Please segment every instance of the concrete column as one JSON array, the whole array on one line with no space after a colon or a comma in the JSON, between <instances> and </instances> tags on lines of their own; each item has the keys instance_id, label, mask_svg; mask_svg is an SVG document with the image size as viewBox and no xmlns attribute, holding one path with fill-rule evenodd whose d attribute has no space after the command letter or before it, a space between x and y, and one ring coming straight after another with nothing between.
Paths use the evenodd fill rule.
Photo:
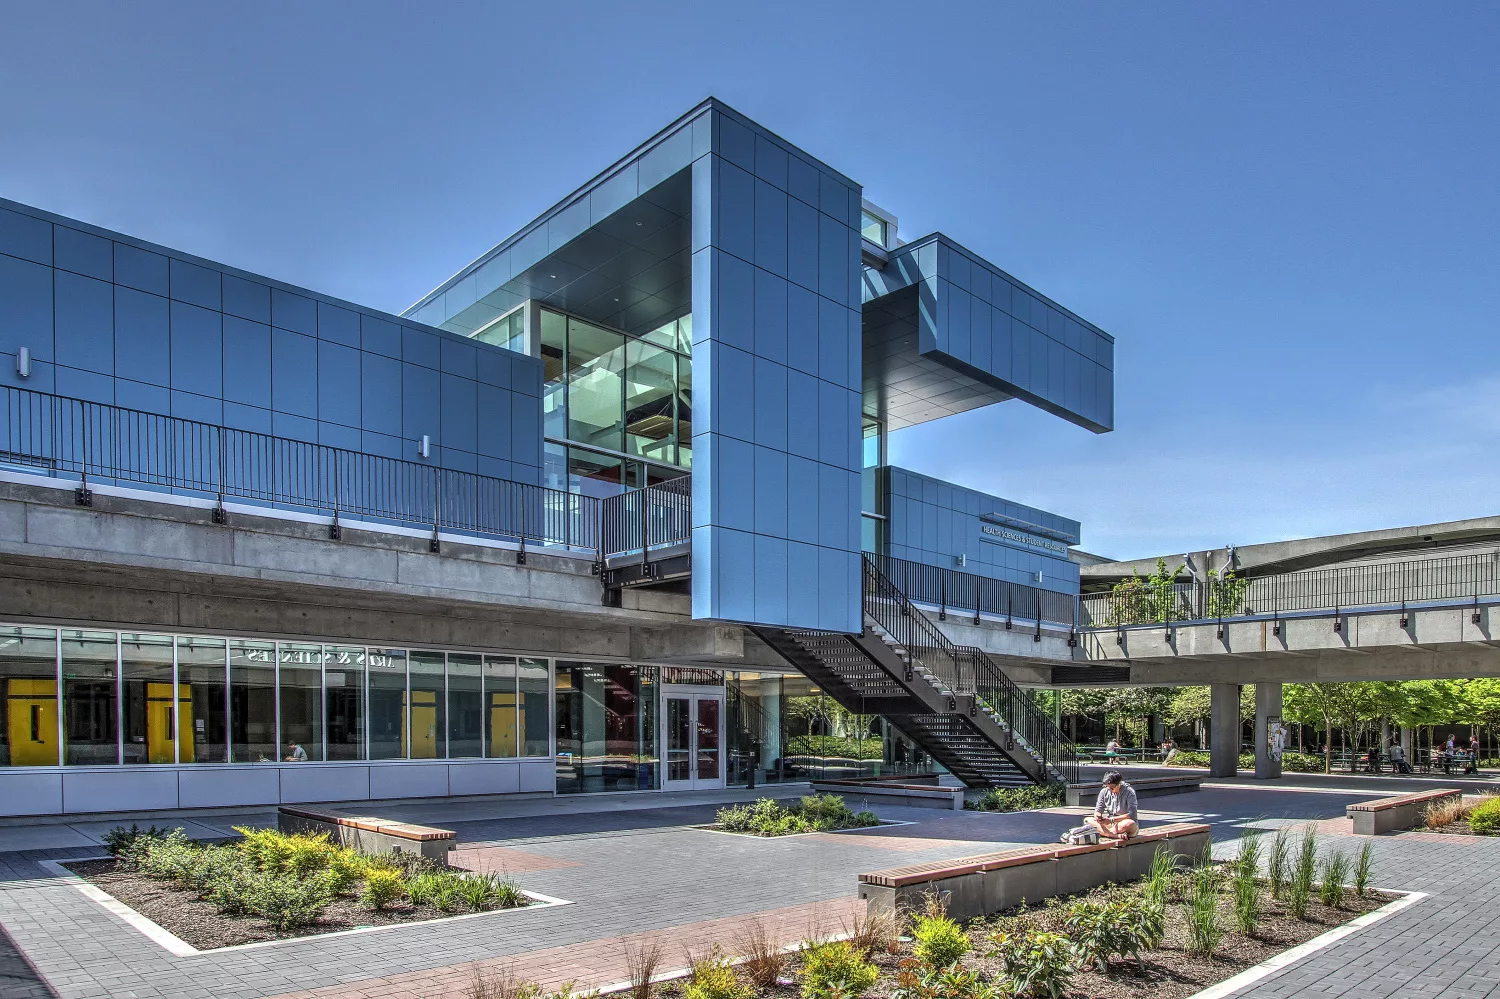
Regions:
<instances>
[{"instance_id":1,"label":"concrete column","mask_svg":"<svg viewBox=\"0 0 1500 999\"><path fill-rule=\"evenodd\" d=\"M1270 756L1270 725L1281 723L1282 707L1282 683L1260 682L1255 685L1255 761L1254 774L1256 779L1276 779L1282 776L1281 760Z\"/></svg>"},{"instance_id":2,"label":"concrete column","mask_svg":"<svg viewBox=\"0 0 1500 999\"><path fill-rule=\"evenodd\" d=\"M1404 755L1409 763L1414 760L1413 751L1413 728L1404 726L1400 728L1400 742Z\"/></svg>"},{"instance_id":3,"label":"concrete column","mask_svg":"<svg viewBox=\"0 0 1500 999\"><path fill-rule=\"evenodd\" d=\"M1237 771L1240 738L1239 685L1231 683L1215 683L1211 685L1210 742L1210 775L1214 777L1233 777Z\"/></svg>"}]
</instances>

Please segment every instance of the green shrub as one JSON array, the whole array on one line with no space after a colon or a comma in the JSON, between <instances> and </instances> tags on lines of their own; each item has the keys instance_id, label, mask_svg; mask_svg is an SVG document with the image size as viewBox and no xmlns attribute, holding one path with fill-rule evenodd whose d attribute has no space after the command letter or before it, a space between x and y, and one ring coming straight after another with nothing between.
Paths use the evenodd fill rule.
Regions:
<instances>
[{"instance_id":1,"label":"green shrub","mask_svg":"<svg viewBox=\"0 0 1500 999\"><path fill-rule=\"evenodd\" d=\"M971 942L962 927L955 921L945 915L932 914L915 916L912 934L915 940L912 953L919 959L936 968L945 968L955 963L971 949Z\"/></svg>"},{"instance_id":2,"label":"green shrub","mask_svg":"<svg viewBox=\"0 0 1500 999\"><path fill-rule=\"evenodd\" d=\"M776 836L813 831L828 831L879 825L879 820L871 811L851 812L841 796L831 794L807 795L791 806L783 806L771 798L761 798L752 804L724 807L716 815L716 823L720 829L732 832L751 833L762 836Z\"/></svg>"},{"instance_id":3,"label":"green shrub","mask_svg":"<svg viewBox=\"0 0 1500 999\"><path fill-rule=\"evenodd\" d=\"M219 913L228 916L237 916L249 913L258 874L243 866L208 884L205 893L206 900L213 904Z\"/></svg>"},{"instance_id":4,"label":"green shrub","mask_svg":"<svg viewBox=\"0 0 1500 999\"><path fill-rule=\"evenodd\" d=\"M1142 896L1146 904L1164 909L1170 893L1175 869L1175 858L1165 846L1158 846L1143 885Z\"/></svg>"},{"instance_id":5,"label":"green shrub","mask_svg":"<svg viewBox=\"0 0 1500 999\"><path fill-rule=\"evenodd\" d=\"M163 838L146 841L141 856L141 869L150 876L184 887L188 884L202 850L201 846L188 838L180 828Z\"/></svg>"},{"instance_id":6,"label":"green shrub","mask_svg":"<svg viewBox=\"0 0 1500 999\"><path fill-rule=\"evenodd\" d=\"M817 945L806 950L803 967L798 971L802 981L801 996L805 999L856 999L875 984L879 974L877 967L865 960L848 941L836 941Z\"/></svg>"},{"instance_id":7,"label":"green shrub","mask_svg":"<svg viewBox=\"0 0 1500 999\"><path fill-rule=\"evenodd\" d=\"M406 890L407 896L414 905L424 906L435 905L435 901L438 890L442 887L446 880L443 874L436 872L424 872L408 880L406 884Z\"/></svg>"},{"instance_id":8,"label":"green shrub","mask_svg":"<svg viewBox=\"0 0 1500 999\"><path fill-rule=\"evenodd\" d=\"M435 892L433 902L438 909L446 913L451 913L465 905L466 899L464 878L454 875L450 875L445 877Z\"/></svg>"},{"instance_id":9,"label":"green shrub","mask_svg":"<svg viewBox=\"0 0 1500 999\"><path fill-rule=\"evenodd\" d=\"M1234 901L1234 915L1236 927L1242 934L1249 935L1253 934L1261 918L1259 887L1259 872L1261 848L1260 834L1248 834L1241 842L1240 851L1232 870L1232 889Z\"/></svg>"},{"instance_id":10,"label":"green shrub","mask_svg":"<svg viewBox=\"0 0 1500 999\"><path fill-rule=\"evenodd\" d=\"M370 868L370 858L350 848L335 849L329 856L326 871L330 887L336 894L349 894L362 883L365 875Z\"/></svg>"},{"instance_id":11,"label":"green shrub","mask_svg":"<svg viewBox=\"0 0 1500 999\"><path fill-rule=\"evenodd\" d=\"M1341 908L1345 900L1347 883L1349 879L1350 863L1347 855L1340 851L1335 851L1324 859L1322 877L1319 889L1319 900L1326 906L1333 908Z\"/></svg>"},{"instance_id":12,"label":"green shrub","mask_svg":"<svg viewBox=\"0 0 1500 999\"><path fill-rule=\"evenodd\" d=\"M935 968L925 965L913 958L908 958L899 964L896 979L897 988L892 999L1008 999L1009 993L999 981L987 981L981 973L956 965L943 968Z\"/></svg>"},{"instance_id":13,"label":"green shrub","mask_svg":"<svg viewBox=\"0 0 1500 999\"><path fill-rule=\"evenodd\" d=\"M1358 897L1363 898L1368 894L1372 877L1373 855L1373 844L1367 838L1362 845L1355 864L1352 884Z\"/></svg>"},{"instance_id":14,"label":"green shrub","mask_svg":"<svg viewBox=\"0 0 1500 999\"><path fill-rule=\"evenodd\" d=\"M1002 965L1001 978L1016 996L1059 999L1075 972L1074 953L1067 936L1057 933L1030 930L1023 933L1012 934L1002 933L994 937L992 954Z\"/></svg>"},{"instance_id":15,"label":"green shrub","mask_svg":"<svg viewBox=\"0 0 1500 999\"><path fill-rule=\"evenodd\" d=\"M1198 956L1212 957L1222 940L1224 933L1218 919L1219 872L1206 861L1194 872L1192 893L1190 897L1187 919L1187 951Z\"/></svg>"},{"instance_id":16,"label":"green shrub","mask_svg":"<svg viewBox=\"0 0 1500 999\"><path fill-rule=\"evenodd\" d=\"M684 999L754 999L755 991L746 983L741 980L733 964L715 947L708 958L693 961L690 976L683 989Z\"/></svg>"},{"instance_id":17,"label":"green shrub","mask_svg":"<svg viewBox=\"0 0 1500 999\"><path fill-rule=\"evenodd\" d=\"M1009 812L1061 806L1064 802L1064 784L1048 784L1010 788L989 788L978 798L971 802L966 802L965 807L975 810L993 812Z\"/></svg>"},{"instance_id":18,"label":"green shrub","mask_svg":"<svg viewBox=\"0 0 1500 999\"><path fill-rule=\"evenodd\" d=\"M371 868L365 873L360 899L362 903L370 909L383 910L402 898L405 891L404 879L397 871L380 868Z\"/></svg>"},{"instance_id":19,"label":"green shrub","mask_svg":"<svg viewBox=\"0 0 1500 999\"><path fill-rule=\"evenodd\" d=\"M1075 902L1065 910L1064 923L1079 961L1086 967L1106 968L1112 956L1133 956L1139 964L1141 951L1150 949L1160 943L1165 931L1165 911L1163 906L1130 898L1118 898L1113 900Z\"/></svg>"},{"instance_id":20,"label":"green shrub","mask_svg":"<svg viewBox=\"0 0 1500 999\"><path fill-rule=\"evenodd\" d=\"M1492 835L1500 830L1500 795L1488 798L1473 808L1469 815L1469 825L1472 832L1477 835Z\"/></svg>"},{"instance_id":21,"label":"green shrub","mask_svg":"<svg viewBox=\"0 0 1500 999\"><path fill-rule=\"evenodd\" d=\"M1323 755L1284 751L1281 762L1283 772L1296 773L1322 773L1324 769L1324 759ZM1207 751L1193 750L1179 750L1168 765L1174 767L1195 768L1206 768L1210 766L1210 755ZM1241 753L1237 765L1239 769L1253 770L1255 765L1254 755L1250 753Z\"/></svg>"},{"instance_id":22,"label":"green shrub","mask_svg":"<svg viewBox=\"0 0 1500 999\"><path fill-rule=\"evenodd\" d=\"M290 858L293 849L290 837L274 829L258 829L251 827L237 826L233 829L243 837L237 845L247 856L258 871L280 871Z\"/></svg>"},{"instance_id":23,"label":"green shrub","mask_svg":"<svg viewBox=\"0 0 1500 999\"><path fill-rule=\"evenodd\" d=\"M495 907L503 909L524 907L531 904L531 899L512 881L497 878L492 885L492 900Z\"/></svg>"},{"instance_id":24,"label":"green shrub","mask_svg":"<svg viewBox=\"0 0 1500 999\"><path fill-rule=\"evenodd\" d=\"M117 826L105 833L102 842L109 853L117 858L128 853L143 839L152 840L163 839L169 834L169 830L152 825L143 831L137 824L133 823L128 830L121 826Z\"/></svg>"},{"instance_id":25,"label":"green shrub","mask_svg":"<svg viewBox=\"0 0 1500 999\"><path fill-rule=\"evenodd\" d=\"M1305 828L1300 844L1297 858L1287 889L1287 912L1294 918L1301 920L1306 918L1316 881L1317 867L1317 833L1311 825Z\"/></svg>"},{"instance_id":26,"label":"green shrub","mask_svg":"<svg viewBox=\"0 0 1500 999\"><path fill-rule=\"evenodd\" d=\"M230 877L245 867L244 857L237 850L228 846L207 846L198 852L195 865L189 868L183 876L182 885L205 896L210 885L220 880Z\"/></svg>"},{"instance_id":27,"label":"green shrub","mask_svg":"<svg viewBox=\"0 0 1500 999\"><path fill-rule=\"evenodd\" d=\"M333 895L324 876L315 876L301 879L278 873L265 872L252 880L248 911L263 918L275 928L284 932L315 923L332 899Z\"/></svg>"}]
</instances>

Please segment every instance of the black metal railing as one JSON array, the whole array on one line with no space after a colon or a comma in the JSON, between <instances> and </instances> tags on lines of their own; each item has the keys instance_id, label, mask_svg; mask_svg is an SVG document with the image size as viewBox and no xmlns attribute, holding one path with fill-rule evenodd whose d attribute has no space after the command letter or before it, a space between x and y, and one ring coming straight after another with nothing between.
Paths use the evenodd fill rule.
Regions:
<instances>
[{"instance_id":1,"label":"black metal railing","mask_svg":"<svg viewBox=\"0 0 1500 999\"><path fill-rule=\"evenodd\" d=\"M601 552L605 558L621 554L642 553L691 541L692 522L691 499L691 477L686 475L665 482L600 500L600 526Z\"/></svg>"},{"instance_id":2,"label":"black metal railing","mask_svg":"<svg viewBox=\"0 0 1500 999\"><path fill-rule=\"evenodd\" d=\"M980 649L954 645L883 571L880 557L867 554L863 557L863 588L864 610L912 659L955 695L974 695L990 707L1014 736L1024 741L1055 777L1071 783L1077 780L1077 752L1049 716Z\"/></svg>"},{"instance_id":3,"label":"black metal railing","mask_svg":"<svg viewBox=\"0 0 1500 999\"><path fill-rule=\"evenodd\" d=\"M1500 595L1500 552L1376 562L1263 576L1154 584L1146 579L1127 582L1108 592L1079 597L1080 626L1094 629L1323 611L1336 613L1350 608L1402 605L1438 601L1467 601Z\"/></svg>"},{"instance_id":4,"label":"black metal railing","mask_svg":"<svg viewBox=\"0 0 1500 999\"><path fill-rule=\"evenodd\" d=\"M968 613L978 618L981 613L1004 618L1073 624L1076 607L1074 595L1019 583L993 579L953 569L929 565L885 555L874 555L882 571L911 601L937 606L941 619L950 614Z\"/></svg>"},{"instance_id":5,"label":"black metal railing","mask_svg":"<svg viewBox=\"0 0 1500 999\"><path fill-rule=\"evenodd\" d=\"M519 542L523 552L527 544L558 546L607 556L619 545L664 544L690 537L690 481L687 477L606 500L540 486L163 415L10 387L0 387L0 465L29 473L78 479L78 501L91 502L91 484L107 483L137 485L218 500L220 512L226 499L331 516L335 537L341 516L432 531L435 548L440 531Z\"/></svg>"}]
</instances>

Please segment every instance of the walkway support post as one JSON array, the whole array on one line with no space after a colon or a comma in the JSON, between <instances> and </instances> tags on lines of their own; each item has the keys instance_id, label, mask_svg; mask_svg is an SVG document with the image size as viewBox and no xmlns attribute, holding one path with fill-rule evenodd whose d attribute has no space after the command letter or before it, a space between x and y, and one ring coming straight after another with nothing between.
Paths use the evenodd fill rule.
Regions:
<instances>
[{"instance_id":1,"label":"walkway support post","mask_svg":"<svg viewBox=\"0 0 1500 999\"><path fill-rule=\"evenodd\" d=\"M1240 738L1239 685L1232 683L1211 683L1210 775L1214 777L1233 777L1237 772Z\"/></svg>"},{"instance_id":2,"label":"walkway support post","mask_svg":"<svg viewBox=\"0 0 1500 999\"><path fill-rule=\"evenodd\" d=\"M1273 759L1270 751L1272 726L1282 727L1282 684L1278 682L1258 682L1255 686L1255 758L1254 775L1257 780L1278 779L1282 776L1282 766L1279 752Z\"/></svg>"}]
</instances>

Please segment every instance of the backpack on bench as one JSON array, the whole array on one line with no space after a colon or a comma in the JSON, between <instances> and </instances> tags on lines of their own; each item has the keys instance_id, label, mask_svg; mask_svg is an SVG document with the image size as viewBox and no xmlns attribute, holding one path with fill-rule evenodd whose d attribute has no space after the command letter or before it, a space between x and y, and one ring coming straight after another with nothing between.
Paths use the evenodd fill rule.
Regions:
<instances>
[{"instance_id":1,"label":"backpack on bench","mask_svg":"<svg viewBox=\"0 0 1500 999\"><path fill-rule=\"evenodd\" d=\"M1092 826L1085 825L1072 828L1062 834L1060 841L1067 845L1097 845L1100 840L1099 830Z\"/></svg>"}]
</instances>

